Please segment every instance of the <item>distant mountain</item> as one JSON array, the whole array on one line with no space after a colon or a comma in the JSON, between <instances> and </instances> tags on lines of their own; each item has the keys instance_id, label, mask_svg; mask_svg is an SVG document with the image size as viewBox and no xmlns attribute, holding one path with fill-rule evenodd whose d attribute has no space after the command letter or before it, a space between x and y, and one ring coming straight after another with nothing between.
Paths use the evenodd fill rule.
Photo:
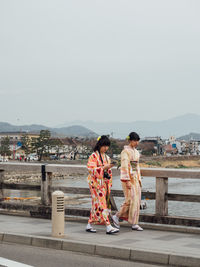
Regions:
<instances>
[{"instance_id":1,"label":"distant mountain","mask_svg":"<svg viewBox=\"0 0 200 267\"><path fill-rule=\"evenodd\" d=\"M200 133L190 133L190 134L182 136L176 139L178 139L178 140L193 141L200 141Z\"/></svg>"},{"instance_id":2,"label":"distant mountain","mask_svg":"<svg viewBox=\"0 0 200 267\"><path fill-rule=\"evenodd\" d=\"M83 126L75 125L73 126L71 126L59 128L52 128L52 131L56 133L58 134L56 135L61 135L70 137L74 136L82 137L95 138L99 135L94 132Z\"/></svg>"},{"instance_id":3,"label":"distant mountain","mask_svg":"<svg viewBox=\"0 0 200 267\"><path fill-rule=\"evenodd\" d=\"M41 130L47 130L51 131L52 135L52 136L56 136L75 137L88 137L90 138L99 136L96 133L83 126L76 125L67 127L57 128L52 128L41 125L26 125L18 126L12 125L8 123L2 122L0 122L0 132L28 132L37 133Z\"/></svg>"},{"instance_id":4,"label":"distant mountain","mask_svg":"<svg viewBox=\"0 0 200 267\"><path fill-rule=\"evenodd\" d=\"M20 132L20 131L24 132L28 131L29 132L39 132L41 130L45 130L50 128L42 125L28 125L18 126L12 125L8 123L2 122L0 122L0 132Z\"/></svg>"},{"instance_id":5,"label":"distant mountain","mask_svg":"<svg viewBox=\"0 0 200 267\"><path fill-rule=\"evenodd\" d=\"M94 132L98 132L100 134L113 134L114 137L121 138L125 138L131 131L135 131L139 133L141 137L154 136L160 136L163 138L167 138L170 136L176 136L174 137L185 135L191 132L200 132L200 116L195 114L184 114L186 115L179 116L171 119L160 121L137 121L128 123L118 122L106 122L102 123L91 121L78 121L78 124L93 130ZM67 126L77 124L77 120L76 122L68 122L61 126Z\"/></svg>"},{"instance_id":6,"label":"distant mountain","mask_svg":"<svg viewBox=\"0 0 200 267\"><path fill-rule=\"evenodd\" d=\"M96 137L103 134L109 134L116 138L120 138L124 139L132 131L138 132L141 137L154 136L160 136L163 138L168 138L171 136L179 137L180 136L188 135L188 133L200 133L200 115L192 114L186 114L168 120L158 121L137 121L128 123L118 122L108 122L80 121L68 122L64 124L59 127L50 128L42 125L33 125L15 126L8 123L0 123L0 132L11 131L21 131L38 132L47 129L51 131L52 135L69 136Z\"/></svg>"}]
</instances>

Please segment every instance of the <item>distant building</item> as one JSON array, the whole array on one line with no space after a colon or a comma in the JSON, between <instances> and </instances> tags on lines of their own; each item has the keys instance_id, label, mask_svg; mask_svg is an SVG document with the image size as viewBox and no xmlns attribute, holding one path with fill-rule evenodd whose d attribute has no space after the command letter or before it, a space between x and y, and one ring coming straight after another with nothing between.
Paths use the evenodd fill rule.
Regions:
<instances>
[{"instance_id":1,"label":"distant building","mask_svg":"<svg viewBox=\"0 0 200 267\"><path fill-rule=\"evenodd\" d=\"M0 141L6 137L9 137L10 141L21 141L21 139L23 135L27 135L31 138L35 138L39 137L39 134L34 133L20 132L0 132Z\"/></svg>"},{"instance_id":2,"label":"distant building","mask_svg":"<svg viewBox=\"0 0 200 267\"><path fill-rule=\"evenodd\" d=\"M22 131L18 132L0 132L0 145L4 138L8 137L10 141L9 148L11 152L12 153L11 158L15 159L21 156L25 157L25 152L22 148L22 143L21 143L23 134L24 135L26 135L31 139L39 137L39 134L33 133L21 132Z\"/></svg>"},{"instance_id":3,"label":"distant building","mask_svg":"<svg viewBox=\"0 0 200 267\"><path fill-rule=\"evenodd\" d=\"M177 154L178 152L177 148L172 146L171 144L168 144L163 147L164 155L169 156Z\"/></svg>"},{"instance_id":4,"label":"distant building","mask_svg":"<svg viewBox=\"0 0 200 267\"><path fill-rule=\"evenodd\" d=\"M171 148L176 149L178 154L182 154L182 145L180 141L179 140L175 140L177 139L173 136L172 135L169 139L169 144L173 147Z\"/></svg>"},{"instance_id":5,"label":"distant building","mask_svg":"<svg viewBox=\"0 0 200 267\"><path fill-rule=\"evenodd\" d=\"M141 149L142 153L142 154L151 155L151 154L162 155L163 153L163 145L164 143L161 137L146 137L141 140L139 147Z\"/></svg>"}]
</instances>

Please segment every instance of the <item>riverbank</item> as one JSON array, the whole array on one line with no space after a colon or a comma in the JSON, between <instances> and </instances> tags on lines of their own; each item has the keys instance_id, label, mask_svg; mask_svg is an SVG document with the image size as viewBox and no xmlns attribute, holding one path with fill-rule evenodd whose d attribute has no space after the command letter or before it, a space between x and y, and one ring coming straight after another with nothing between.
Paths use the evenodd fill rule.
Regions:
<instances>
[{"instance_id":1,"label":"riverbank","mask_svg":"<svg viewBox=\"0 0 200 267\"><path fill-rule=\"evenodd\" d=\"M150 157L141 157L140 164L141 167L150 167L157 168L155 167L162 168L174 168L178 169L191 168L200 168L200 156L173 156L169 157L163 156L154 156Z\"/></svg>"},{"instance_id":2,"label":"riverbank","mask_svg":"<svg viewBox=\"0 0 200 267\"><path fill-rule=\"evenodd\" d=\"M157 168L180 168L178 169L185 168L200 168L200 155L198 156L185 156L181 155L169 156L145 156L141 155L140 160L140 166L146 168L150 167ZM81 160L61 161L56 161L56 164L70 164L77 165L75 164L87 165L87 161L85 158L85 160ZM47 163L51 164L55 162L50 161Z\"/></svg>"},{"instance_id":3,"label":"riverbank","mask_svg":"<svg viewBox=\"0 0 200 267\"><path fill-rule=\"evenodd\" d=\"M147 157L141 156L140 163L141 168L173 168L177 169L196 168L200 168L200 156L174 156L170 157L158 156ZM25 172L21 173L16 171L14 172L5 173L5 177L4 180L9 183L19 183L36 184L40 184L41 180L41 173ZM62 180L79 178L83 177L87 177L88 173L87 168L79 169L79 171L75 168L69 168L68 172L64 174L53 173L53 180ZM87 165L87 160L70 160L66 161L46 161L40 163L49 164L59 164L82 165ZM119 175L119 170L113 169L113 176Z\"/></svg>"}]
</instances>

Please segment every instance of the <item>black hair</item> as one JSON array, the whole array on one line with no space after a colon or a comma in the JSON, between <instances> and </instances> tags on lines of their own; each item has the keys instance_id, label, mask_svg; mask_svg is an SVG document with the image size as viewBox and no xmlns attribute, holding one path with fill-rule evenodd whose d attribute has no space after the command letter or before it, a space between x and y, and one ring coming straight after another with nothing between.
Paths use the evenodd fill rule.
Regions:
<instances>
[{"instance_id":1,"label":"black hair","mask_svg":"<svg viewBox=\"0 0 200 267\"><path fill-rule=\"evenodd\" d=\"M94 148L94 152L98 151L99 152L100 152L100 148L103 146L110 146L110 144L111 144L109 139L106 135L102 135L99 140L96 144Z\"/></svg>"},{"instance_id":2,"label":"black hair","mask_svg":"<svg viewBox=\"0 0 200 267\"><path fill-rule=\"evenodd\" d=\"M139 141L140 139L139 135L135 132L131 132L128 136L130 138L127 138L131 141Z\"/></svg>"}]
</instances>

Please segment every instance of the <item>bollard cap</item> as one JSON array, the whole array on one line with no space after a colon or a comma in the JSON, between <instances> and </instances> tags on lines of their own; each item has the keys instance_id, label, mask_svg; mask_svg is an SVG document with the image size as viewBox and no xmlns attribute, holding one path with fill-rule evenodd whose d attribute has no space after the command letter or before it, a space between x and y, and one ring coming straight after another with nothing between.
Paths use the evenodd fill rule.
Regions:
<instances>
[{"instance_id":1,"label":"bollard cap","mask_svg":"<svg viewBox=\"0 0 200 267\"><path fill-rule=\"evenodd\" d=\"M56 190L58 191L54 191L52 194L53 196L57 195L58 196L64 196L64 193L62 191Z\"/></svg>"}]
</instances>

